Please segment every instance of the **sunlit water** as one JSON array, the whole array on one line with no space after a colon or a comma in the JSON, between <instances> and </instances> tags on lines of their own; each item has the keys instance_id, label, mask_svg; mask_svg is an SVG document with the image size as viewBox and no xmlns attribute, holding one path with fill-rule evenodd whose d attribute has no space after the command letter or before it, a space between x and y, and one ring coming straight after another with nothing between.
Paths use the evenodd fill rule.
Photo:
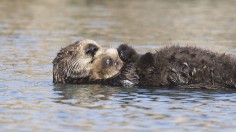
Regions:
<instances>
[{"instance_id":1,"label":"sunlit water","mask_svg":"<svg viewBox=\"0 0 236 132\"><path fill-rule=\"evenodd\" d=\"M1 48L0 59L0 131L89 131L156 131L160 130L177 131L232 131L236 130L236 90L224 89L217 90L152 88L127 88L93 85L52 85L52 61L56 54L61 48L74 41L89 38L95 40L103 46L117 47L121 43L125 42L130 44L141 53L158 49L164 46L176 44L197 46L219 52L236 55L236 0L182 0L178 1L170 0L149 0L145 1L137 0L122 1L118 0L89 0L85 1L67 0L28 0L16 1L0 0L0 44Z\"/></svg>"}]
</instances>

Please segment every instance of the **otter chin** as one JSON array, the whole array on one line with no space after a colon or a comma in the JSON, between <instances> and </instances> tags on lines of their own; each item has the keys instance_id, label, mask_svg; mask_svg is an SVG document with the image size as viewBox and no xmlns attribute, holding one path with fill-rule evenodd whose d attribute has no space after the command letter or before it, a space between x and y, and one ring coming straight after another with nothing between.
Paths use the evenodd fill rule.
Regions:
<instances>
[{"instance_id":1,"label":"otter chin","mask_svg":"<svg viewBox=\"0 0 236 132\"><path fill-rule=\"evenodd\" d=\"M96 42L92 40L86 39L87 40L78 41L63 48L57 53L57 55L53 61L53 83L70 83L79 78L82 80L88 78L93 65L93 62L95 58L99 55L103 53L103 48Z\"/></svg>"}]
</instances>

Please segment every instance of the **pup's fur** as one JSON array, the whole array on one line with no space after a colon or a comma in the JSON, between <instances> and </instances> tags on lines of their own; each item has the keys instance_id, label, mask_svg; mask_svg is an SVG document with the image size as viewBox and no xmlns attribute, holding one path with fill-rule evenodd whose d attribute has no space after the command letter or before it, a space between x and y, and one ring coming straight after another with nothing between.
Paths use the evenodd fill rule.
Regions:
<instances>
[{"instance_id":1,"label":"pup's fur","mask_svg":"<svg viewBox=\"0 0 236 132\"><path fill-rule=\"evenodd\" d=\"M125 63L123 67L120 72L120 76L103 81L103 83L107 83L111 85L126 85L128 84L142 86L175 86L179 85L200 84L205 86L209 88L228 87L236 88L236 60L228 55L215 53L210 51L198 48L192 47L185 47L173 46L164 48L160 50L155 53L147 53L143 55L137 54L135 50L127 45L123 43L118 49L118 53L121 58Z\"/></svg>"}]
</instances>

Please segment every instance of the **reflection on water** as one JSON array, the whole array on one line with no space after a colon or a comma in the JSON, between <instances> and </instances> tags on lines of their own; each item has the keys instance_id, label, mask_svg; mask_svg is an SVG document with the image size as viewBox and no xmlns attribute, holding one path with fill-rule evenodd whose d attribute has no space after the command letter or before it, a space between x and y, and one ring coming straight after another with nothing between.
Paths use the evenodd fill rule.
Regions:
<instances>
[{"instance_id":1,"label":"reflection on water","mask_svg":"<svg viewBox=\"0 0 236 132\"><path fill-rule=\"evenodd\" d=\"M89 86L85 85L62 85L60 86L55 86L54 90L57 91L62 91L58 94L63 98L59 98L58 101L58 102L63 103L63 101L67 101L64 103L68 103L69 102L73 104L77 104L82 105L82 104L89 105L92 103L98 102L100 100L108 100L110 95L117 93L119 93L121 90L115 87L111 89L110 87L103 86L97 85L93 85Z\"/></svg>"},{"instance_id":2,"label":"reflection on water","mask_svg":"<svg viewBox=\"0 0 236 132\"><path fill-rule=\"evenodd\" d=\"M235 114L235 112L227 109L234 109L236 100L235 95L236 90L232 91L229 89L213 91L211 90L196 90L187 89L173 90L161 88L133 88L131 89L115 87L97 86L83 86L70 85L66 86L56 86L54 90L59 92L62 98L57 98L56 103L68 104L82 108L86 108L96 113L91 113L92 119L86 117L84 120L97 120L92 123L102 122L105 126L112 126L119 130L147 130L157 130L161 129L168 130L184 130L193 130L197 128L199 131L208 130L217 130L220 128L225 128L232 129L235 124L235 117L229 116ZM229 122L224 125L223 121ZM93 125L91 128L95 130ZM107 127L103 128L107 131ZM114 127L119 125L119 128Z\"/></svg>"},{"instance_id":3,"label":"reflection on water","mask_svg":"<svg viewBox=\"0 0 236 132\"><path fill-rule=\"evenodd\" d=\"M1 47L0 58L0 131L43 131L47 130L56 131L96 130L103 131L125 130L129 131L186 130L212 131L221 129L232 130L236 127L235 116L235 91L225 89L216 91L176 89L144 88L126 88L92 85L63 85L53 86L52 81L52 66L51 62L60 48L76 40L88 38L95 40L104 46L116 47L121 43L126 42L131 44L140 52L152 51L161 47L174 44L198 46L220 52L235 54L236 48L236 1L232 0L185 0L173 1L169 0L125 1L116 0L112 1L106 0L63 0L59 2L55 0L32 0L16 1L0 0L0 43Z\"/></svg>"}]
</instances>

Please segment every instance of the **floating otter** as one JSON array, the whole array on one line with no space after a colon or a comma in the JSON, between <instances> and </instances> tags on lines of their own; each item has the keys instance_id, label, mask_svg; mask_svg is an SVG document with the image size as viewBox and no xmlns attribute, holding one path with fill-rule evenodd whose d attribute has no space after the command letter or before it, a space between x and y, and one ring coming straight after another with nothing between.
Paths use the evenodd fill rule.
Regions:
<instances>
[{"instance_id":1,"label":"floating otter","mask_svg":"<svg viewBox=\"0 0 236 132\"><path fill-rule=\"evenodd\" d=\"M101 80L102 84L130 86L136 85L139 86L152 86L156 87L163 86L169 86L190 85L198 87L199 86L206 88L216 88L223 87L236 88L236 60L228 55L222 54L214 53L210 51L192 47L185 47L173 46L164 48L160 50L155 53L147 53L143 55L137 54L135 50L127 45L123 44L118 48L118 52L121 59L125 62L118 76L109 79Z\"/></svg>"},{"instance_id":2,"label":"floating otter","mask_svg":"<svg viewBox=\"0 0 236 132\"><path fill-rule=\"evenodd\" d=\"M121 45L117 50L111 49L103 49L93 41L92 43L87 41L83 42L81 41L62 49L54 60L53 62L54 66L54 70L53 77L54 83L74 83L78 84L85 83L89 83L103 84L117 86L152 86L156 87L165 86L180 86L187 85L196 88L201 87L208 88L231 87L236 88L236 60L228 55L220 54L194 47L186 47L172 46L161 49L155 53L147 53L143 55L138 54L134 49L125 44ZM92 44L95 48L91 48L96 50L90 50L89 45ZM72 53L69 52L72 50Z\"/></svg>"},{"instance_id":3,"label":"floating otter","mask_svg":"<svg viewBox=\"0 0 236 132\"><path fill-rule=\"evenodd\" d=\"M61 49L54 60L53 61L53 83L57 84L59 83L66 84L70 84L74 83L78 84L87 83L93 83L94 80L102 79L106 79L116 75L120 70L123 65L123 62L119 57L117 50L112 48L108 49L103 48L94 41L92 40L81 40L83 41L78 41L66 47ZM103 70L104 67L107 70Z\"/></svg>"}]
</instances>

